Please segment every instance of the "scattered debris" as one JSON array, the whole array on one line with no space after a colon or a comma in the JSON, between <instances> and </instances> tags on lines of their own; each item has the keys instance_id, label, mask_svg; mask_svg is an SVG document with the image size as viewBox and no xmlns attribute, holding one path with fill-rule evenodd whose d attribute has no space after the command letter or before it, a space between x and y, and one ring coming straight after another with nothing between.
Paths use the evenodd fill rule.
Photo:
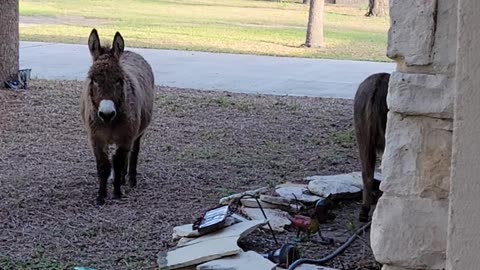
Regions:
<instances>
[{"instance_id":1,"label":"scattered debris","mask_svg":"<svg viewBox=\"0 0 480 270\"><path fill-rule=\"evenodd\" d=\"M240 222L245 221L249 221L249 220L242 216L238 214L234 213L232 213L231 216L232 217L237 221Z\"/></svg>"},{"instance_id":2,"label":"scattered debris","mask_svg":"<svg viewBox=\"0 0 480 270\"><path fill-rule=\"evenodd\" d=\"M296 198L297 199L302 202L311 203L313 203L322 198L322 197L315 195L311 194L309 190L308 191L308 186L303 184L286 183L284 184L278 185L276 188L276 193L280 195L282 197L288 199L292 202L294 202Z\"/></svg>"},{"instance_id":3,"label":"scattered debris","mask_svg":"<svg viewBox=\"0 0 480 270\"><path fill-rule=\"evenodd\" d=\"M241 253L243 250L237 245L237 241L241 239L265 223L264 221L244 221L222 229L218 231L196 238L181 245L177 245L177 249L167 252L161 252L158 256L158 261L159 269L162 270L176 269L184 267L192 266L212 260Z\"/></svg>"},{"instance_id":4,"label":"scattered debris","mask_svg":"<svg viewBox=\"0 0 480 270\"><path fill-rule=\"evenodd\" d=\"M7 89L11 89L15 90L20 89L27 89L27 83L30 79L31 69L20 69L22 70L18 70L18 76L11 76L14 77L18 77L16 78L12 78L5 81L5 86Z\"/></svg>"},{"instance_id":5,"label":"scattered debris","mask_svg":"<svg viewBox=\"0 0 480 270\"><path fill-rule=\"evenodd\" d=\"M188 224L186 225L178 226L173 228L172 239L174 240L178 240L182 238L188 238L197 237L201 234L198 233L198 230L193 230L192 227L193 224Z\"/></svg>"},{"instance_id":6,"label":"scattered debris","mask_svg":"<svg viewBox=\"0 0 480 270\"><path fill-rule=\"evenodd\" d=\"M283 232L285 231L284 227L291 224L290 217L289 213L276 209L263 209L273 230L279 232ZM265 219L262 212L259 208L250 208L242 207L241 210L243 213L253 220L263 220ZM268 230L268 224L262 227Z\"/></svg>"},{"instance_id":7,"label":"scattered debris","mask_svg":"<svg viewBox=\"0 0 480 270\"><path fill-rule=\"evenodd\" d=\"M196 229L194 229L194 224L185 224L187 225L178 226L173 228L172 239L174 240L178 240L183 239L184 242L186 238L196 238L202 235L204 235ZM234 215L236 216L230 216L226 217L225 221L222 225L222 227L225 227L230 226L238 222L247 221L249 221L239 215ZM192 240L193 239L188 239L188 241Z\"/></svg>"},{"instance_id":8,"label":"scattered debris","mask_svg":"<svg viewBox=\"0 0 480 270\"><path fill-rule=\"evenodd\" d=\"M260 200L268 203L283 206L287 206L288 208L291 204L291 200L286 198L273 196L267 195L260 195Z\"/></svg>"},{"instance_id":9,"label":"scattered debris","mask_svg":"<svg viewBox=\"0 0 480 270\"><path fill-rule=\"evenodd\" d=\"M210 241L222 238L228 238L233 237L237 239L241 239L255 230L259 227L265 224L265 219L260 220L253 220L241 222L224 228L214 232L198 237L189 242L185 245L177 245L177 247L182 247Z\"/></svg>"},{"instance_id":10,"label":"scattered debris","mask_svg":"<svg viewBox=\"0 0 480 270\"><path fill-rule=\"evenodd\" d=\"M260 199L258 201L263 209L278 209L291 213L296 213L304 209L305 207L301 202L295 203L290 203L290 201L281 197L277 197L265 195L260 195L262 196L260 197L265 196L269 199L264 200ZM260 208L256 200L254 199L241 199L241 202L242 206L250 208ZM271 203L265 200L269 200L274 202L275 203ZM281 203L276 203L276 202L280 202Z\"/></svg>"},{"instance_id":11,"label":"scattered debris","mask_svg":"<svg viewBox=\"0 0 480 270\"><path fill-rule=\"evenodd\" d=\"M242 206L239 211L252 220L246 219L240 215L234 214L226 218L222 228L201 236L198 231L193 229L192 224L175 227L172 236L174 240L179 240L174 251L160 253L158 257L159 270L179 269L216 270L249 270L253 269L264 270L281 270L277 265L266 257L252 251L246 252L236 245L238 241L258 228L269 229L267 221L275 232L284 232L286 227L295 228L300 232L304 232L308 239L311 234L318 233L321 241L316 241L317 243L332 244L331 238L321 236L320 224L335 217L328 213L327 201L333 197L338 198L360 193L362 186L361 172L353 172L355 173L326 176L314 176L305 178L310 184L297 184L289 182L276 186L275 191L279 196L265 195L269 190L265 187L240 193L225 197L220 200L220 205L228 205L239 199ZM305 209L306 204L315 204L315 211L312 216L299 215L299 210ZM304 264L297 268L297 270L332 270L334 269L319 266ZM252 198L240 198L246 195L258 196L259 200ZM289 214L295 214L294 218ZM262 212L262 208L266 216Z\"/></svg>"},{"instance_id":12,"label":"scattered debris","mask_svg":"<svg viewBox=\"0 0 480 270\"><path fill-rule=\"evenodd\" d=\"M234 256L229 257L211 261L197 266L196 270L274 270L276 267L276 265L259 254L252 251L247 251Z\"/></svg>"},{"instance_id":13,"label":"scattered debris","mask_svg":"<svg viewBox=\"0 0 480 270\"><path fill-rule=\"evenodd\" d=\"M273 204L260 200L259 199L257 203L257 200L252 198L247 198L249 199L241 199L240 201L242 205L242 206L250 208L259 208L258 202L259 204L260 202L261 207L265 209L273 209L278 208L278 205Z\"/></svg>"},{"instance_id":14,"label":"scattered debris","mask_svg":"<svg viewBox=\"0 0 480 270\"><path fill-rule=\"evenodd\" d=\"M234 223L234 221L227 225L227 219L231 213L229 205L213 208L205 212L203 216L197 219L193 224L192 228L197 230L201 235L216 231L222 228Z\"/></svg>"},{"instance_id":15,"label":"scattered debris","mask_svg":"<svg viewBox=\"0 0 480 270\"><path fill-rule=\"evenodd\" d=\"M31 69L22 69L18 71L18 75L20 80L21 80L23 85L22 87L23 89L27 89L27 83L30 79L31 73Z\"/></svg>"},{"instance_id":16,"label":"scattered debris","mask_svg":"<svg viewBox=\"0 0 480 270\"><path fill-rule=\"evenodd\" d=\"M235 200L245 195L249 195L256 196L262 193L264 193L268 191L268 187L264 187L253 190L247 191L240 193L235 194L225 197L221 198L219 202L220 205L225 205L229 204Z\"/></svg>"},{"instance_id":17,"label":"scattered debris","mask_svg":"<svg viewBox=\"0 0 480 270\"><path fill-rule=\"evenodd\" d=\"M296 246L292 244L288 243L286 243L280 248L276 250L271 251L266 254L262 255L266 258L275 263L279 266L283 266L288 267L292 262L296 261L301 258L300 252Z\"/></svg>"}]
</instances>

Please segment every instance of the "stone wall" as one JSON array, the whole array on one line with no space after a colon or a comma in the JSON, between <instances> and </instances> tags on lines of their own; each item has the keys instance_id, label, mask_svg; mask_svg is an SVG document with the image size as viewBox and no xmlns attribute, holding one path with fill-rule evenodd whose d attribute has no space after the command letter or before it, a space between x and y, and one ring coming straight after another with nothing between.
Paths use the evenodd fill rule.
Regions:
<instances>
[{"instance_id":1,"label":"stone wall","mask_svg":"<svg viewBox=\"0 0 480 270\"><path fill-rule=\"evenodd\" d=\"M480 224L480 210L479 205L480 183L479 179L480 173L480 143L479 139L480 129L480 112L479 108L480 100L480 93L479 89L480 81L480 33L477 28L480 23L480 0L458 0L458 7L458 39L456 77L456 98L452 158L452 175L449 198L450 198L447 261L447 270L466 269L479 269L480 259L478 252L480 245L480 236L476 224Z\"/></svg>"},{"instance_id":2,"label":"stone wall","mask_svg":"<svg viewBox=\"0 0 480 270\"><path fill-rule=\"evenodd\" d=\"M443 0L390 0L391 27L389 31L387 55L397 62L397 70L391 76L387 101L389 108L386 136L386 147L382 162L383 179L381 188L384 193L377 205L373 218L371 233L371 243L376 259L384 265L384 270L421 269L445 269L446 256L452 141L453 110L455 87L457 1Z\"/></svg>"}]
</instances>

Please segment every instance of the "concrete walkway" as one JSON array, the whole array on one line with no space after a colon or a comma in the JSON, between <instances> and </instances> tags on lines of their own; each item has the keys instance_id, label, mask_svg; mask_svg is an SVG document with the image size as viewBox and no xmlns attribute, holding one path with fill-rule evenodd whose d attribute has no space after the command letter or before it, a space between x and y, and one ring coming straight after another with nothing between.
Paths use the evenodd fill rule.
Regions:
<instances>
[{"instance_id":1,"label":"concrete walkway","mask_svg":"<svg viewBox=\"0 0 480 270\"><path fill-rule=\"evenodd\" d=\"M378 72L392 72L396 66L392 63L382 63L355 61L292 58L195 52L147 49L130 49L141 54L149 61L153 68L157 85L206 90L224 90L234 92L305 96L344 98L352 99L360 82L371 74ZM68 79L83 80L87 73L91 60L87 45L82 45L30 42L20 42L20 68L32 68L32 78L51 79Z\"/></svg>"}]
</instances>

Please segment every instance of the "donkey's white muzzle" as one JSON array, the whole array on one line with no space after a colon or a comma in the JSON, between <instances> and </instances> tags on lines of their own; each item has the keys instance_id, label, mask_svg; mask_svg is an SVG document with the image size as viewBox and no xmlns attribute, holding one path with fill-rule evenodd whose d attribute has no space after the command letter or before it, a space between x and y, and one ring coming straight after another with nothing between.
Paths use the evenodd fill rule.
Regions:
<instances>
[{"instance_id":1,"label":"donkey's white muzzle","mask_svg":"<svg viewBox=\"0 0 480 270\"><path fill-rule=\"evenodd\" d=\"M116 114L115 105L113 101L109 100L101 100L98 110L98 116L101 120L105 122L109 122L113 120L115 118Z\"/></svg>"}]
</instances>

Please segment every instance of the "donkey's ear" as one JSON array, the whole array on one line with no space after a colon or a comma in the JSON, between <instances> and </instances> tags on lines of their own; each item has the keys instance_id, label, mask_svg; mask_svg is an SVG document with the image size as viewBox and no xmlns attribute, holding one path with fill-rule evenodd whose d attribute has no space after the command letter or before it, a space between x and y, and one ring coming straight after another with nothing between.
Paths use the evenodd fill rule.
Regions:
<instances>
[{"instance_id":1,"label":"donkey's ear","mask_svg":"<svg viewBox=\"0 0 480 270\"><path fill-rule=\"evenodd\" d=\"M112 46L112 50L115 57L119 59L122 54L124 50L124 40L120 33L119 32L115 32L117 33L115 34Z\"/></svg>"},{"instance_id":2,"label":"donkey's ear","mask_svg":"<svg viewBox=\"0 0 480 270\"><path fill-rule=\"evenodd\" d=\"M101 52L101 46L99 37L96 29L94 27L91 32L88 41L89 50L91 54L94 61L100 56Z\"/></svg>"}]
</instances>

